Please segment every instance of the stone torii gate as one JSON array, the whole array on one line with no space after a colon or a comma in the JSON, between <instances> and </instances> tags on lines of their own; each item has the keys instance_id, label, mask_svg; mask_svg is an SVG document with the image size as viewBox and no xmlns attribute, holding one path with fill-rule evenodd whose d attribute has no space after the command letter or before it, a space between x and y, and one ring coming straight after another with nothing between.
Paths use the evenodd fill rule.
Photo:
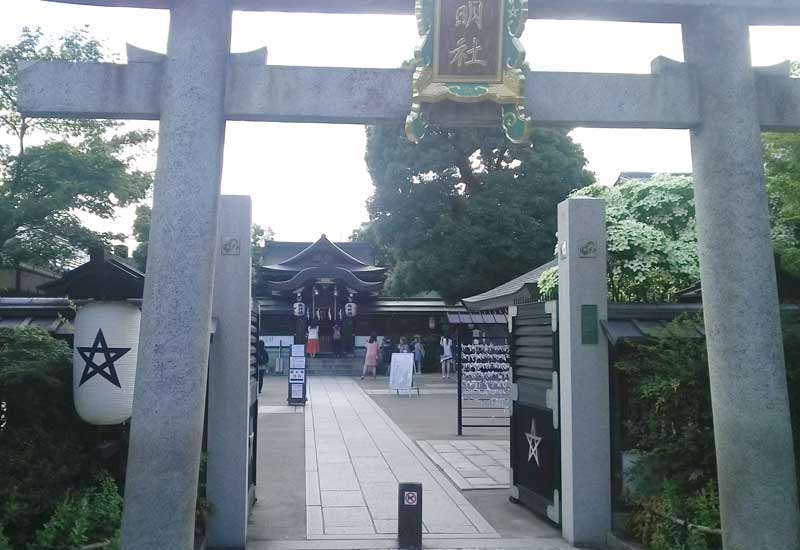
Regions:
<instances>
[{"instance_id":1,"label":"stone torii gate","mask_svg":"<svg viewBox=\"0 0 800 550\"><path fill-rule=\"evenodd\" d=\"M411 103L411 72L404 69L350 69L269 66L230 55L231 10L413 14L413 0L54 0L79 4L171 9L167 57L136 55L126 65L41 62L25 65L19 73L19 110L28 116L161 120L153 213L122 532L124 548L189 548L193 537L194 507L202 431L211 300L225 120L312 122L368 124L403 121ZM760 130L800 130L800 81L788 79L788 67L753 70L750 61L748 24L800 25L800 0L529 0L529 18L681 23L686 63L657 59L650 75L531 72L526 75L526 109L536 125L557 126L691 129L698 236L718 463L724 546L727 550L800 549L800 525L777 295L762 160ZM431 122L460 124L495 123L496 114L437 105L441 114ZM580 538L566 521L563 534L570 542ZM562 499L566 518L573 503L567 493Z\"/></svg>"}]
</instances>

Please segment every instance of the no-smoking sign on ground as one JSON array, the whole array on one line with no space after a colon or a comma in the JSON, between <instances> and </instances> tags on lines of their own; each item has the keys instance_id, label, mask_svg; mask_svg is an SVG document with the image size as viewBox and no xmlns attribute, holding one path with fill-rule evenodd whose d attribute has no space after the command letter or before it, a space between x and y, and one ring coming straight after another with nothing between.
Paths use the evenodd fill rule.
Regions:
<instances>
[{"instance_id":1,"label":"no-smoking sign on ground","mask_svg":"<svg viewBox=\"0 0 800 550\"><path fill-rule=\"evenodd\" d=\"M406 505L413 506L417 505L418 497L417 492L406 491L404 494L404 504Z\"/></svg>"}]
</instances>

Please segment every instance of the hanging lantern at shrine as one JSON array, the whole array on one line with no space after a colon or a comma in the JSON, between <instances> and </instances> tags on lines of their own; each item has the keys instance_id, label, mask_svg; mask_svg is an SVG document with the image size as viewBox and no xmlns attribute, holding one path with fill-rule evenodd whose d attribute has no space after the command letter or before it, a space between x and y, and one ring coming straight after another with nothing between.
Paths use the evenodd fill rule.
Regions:
<instances>
[{"instance_id":1,"label":"hanging lantern at shrine","mask_svg":"<svg viewBox=\"0 0 800 550\"><path fill-rule=\"evenodd\" d=\"M86 422L97 425L109 425L120 424L131 417L137 361L141 312L137 306L121 301L89 302L76 312L74 323L73 380L73 393L76 412Z\"/></svg>"},{"instance_id":2,"label":"hanging lantern at shrine","mask_svg":"<svg viewBox=\"0 0 800 550\"><path fill-rule=\"evenodd\" d=\"M357 314L357 304L353 302L350 302L345 305L345 313L347 317L355 317Z\"/></svg>"},{"instance_id":3,"label":"hanging lantern at shrine","mask_svg":"<svg viewBox=\"0 0 800 550\"><path fill-rule=\"evenodd\" d=\"M295 317L301 317L305 316L306 312L306 307L304 303L300 302L297 302L293 304L293 312Z\"/></svg>"}]
</instances>

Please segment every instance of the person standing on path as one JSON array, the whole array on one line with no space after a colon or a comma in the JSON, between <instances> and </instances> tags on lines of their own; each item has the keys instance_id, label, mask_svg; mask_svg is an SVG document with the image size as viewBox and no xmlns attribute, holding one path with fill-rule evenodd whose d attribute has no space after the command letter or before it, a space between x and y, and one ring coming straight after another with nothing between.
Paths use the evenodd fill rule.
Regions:
<instances>
[{"instance_id":1,"label":"person standing on path","mask_svg":"<svg viewBox=\"0 0 800 550\"><path fill-rule=\"evenodd\" d=\"M334 357L340 358L342 354L342 334L341 327L338 323L333 326L332 338L333 348Z\"/></svg>"},{"instance_id":2,"label":"person standing on path","mask_svg":"<svg viewBox=\"0 0 800 550\"><path fill-rule=\"evenodd\" d=\"M257 345L257 362L258 384L258 393L262 393L263 382L265 373L268 367L269 357L264 341L259 338Z\"/></svg>"},{"instance_id":3,"label":"person standing on path","mask_svg":"<svg viewBox=\"0 0 800 550\"><path fill-rule=\"evenodd\" d=\"M389 374L391 359L394 349L392 341L390 336L383 336L380 346L380 359L379 364L382 374Z\"/></svg>"},{"instance_id":4,"label":"person standing on path","mask_svg":"<svg viewBox=\"0 0 800 550\"><path fill-rule=\"evenodd\" d=\"M414 345L413 349L414 353L414 358L416 374L422 374L422 365L424 357L424 349L420 341L419 335L414 338Z\"/></svg>"},{"instance_id":5,"label":"person standing on path","mask_svg":"<svg viewBox=\"0 0 800 550\"><path fill-rule=\"evenodd\" d=\"M307 341L306 350L309 357L314 358L320 352L319 335L319 327L316 321L312 320L308 328L307 335Z\"/></svg>"},{"instance_id":6,"label":"person standing on path","mask_svg":"<svg viewBox=\"0 0 800 550\"><path fill-rule=\"evenodd\" d=\"M401 353L410 353L411 351L410 345L408 343L406 337L401 337L400 340L398 350Z\"/></svg>"},{"instance_id":7,"label":"person standing on path","mask_svg":"<svg viewBox=\"0 0 800 550\"><path fill-rule=\"evenodd\" d=\"M452 349L452 339L442 336L440 340L441 353L441 357L442 379L450 378L450 371L452 367L453 358Z\"/></svg>"},{"instance_id":8,"label":"person standing on path","mask_svg":"<svg viewBox=\"0 0 800 550\"><path fill-rule=\"evenodd\" d=\"M379 358L379 346L377 340L377 335L373 332L370 336L367 344L366 345L366 353L364 367L362 373L361 379L364 379L369 369L372 369L373 379L375 379L377 375L377 369Z\"/></svg>"}]
</instances>

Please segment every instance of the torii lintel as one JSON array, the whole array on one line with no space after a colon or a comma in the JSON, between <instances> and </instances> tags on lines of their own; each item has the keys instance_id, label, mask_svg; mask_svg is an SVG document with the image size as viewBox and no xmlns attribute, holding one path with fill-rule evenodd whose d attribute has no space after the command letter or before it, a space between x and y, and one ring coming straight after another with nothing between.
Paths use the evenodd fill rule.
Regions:
<instances>
[{"instance_id":1,"label":"torii lintel","mask_svg":"<svg viewBox=\"0 0 800 550\"><path fill-rule=\"evenodd\" d=\"M800 24L800 0L638 0L634 2L627 0L529 0L529 19L569 19L672 23L680 23L697 10L705 8L720 8L745 11L751 24L770 25L785 25ZM410 15L414 13L414 0L313 0L229 0L232 9L247 11L301 12L318 13ZM46 0L54 2L101 6L166 9L171 9L173 0Z\"/></svg>"},{"instance_id":2,"label":"torii lintel","mask_svg":"<svg viewBox=\"0 0 800 550\"><path fill-rule=\"evenodd\" d=\"M266 50L262 49L242 54L231 54L226 85L225 116L227 120L252 121L368 124L401 123L411 101L411 72L407 69L382 69L270 66L265 64ZM526 72L526 108L540 126L643 128L691 128L700 124L699 92L689 64L677 62L662 57L654 60L650 75L625 74ZM41 61L20 63L18 109L28 116L74 118L160 119L161 110L159 91L163 77L163 54L128 47L129 64L48 62ZM800 79L789 78L787 63L756 69L758 119L763 130L791 131L800 128ZM431 106L430 121L448 127L494 124L497 114L492 105L453 105L445 102Z\"/></svg>"}]
</instances>

